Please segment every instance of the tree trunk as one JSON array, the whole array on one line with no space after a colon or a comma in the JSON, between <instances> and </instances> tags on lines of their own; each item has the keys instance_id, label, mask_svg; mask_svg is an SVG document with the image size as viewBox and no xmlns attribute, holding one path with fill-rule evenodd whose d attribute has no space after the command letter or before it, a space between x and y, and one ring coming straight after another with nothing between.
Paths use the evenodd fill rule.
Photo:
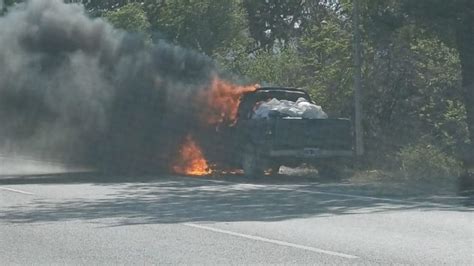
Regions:
<instances>
[{"instance_id":1,"label":"tree trunk","mask_svg":"<svg viewBox=\"0 0 474 266\"><path fill-rule=\"evenodd\" d=\"M457 39L457 43L461 66L464 102L467 114L467 123L469 132L470 144L464 155L464 161L466 168L466 170L474 167L474 9L466 8L464 15L460 21L456 31Z\"/></svg>"}]
</instances>

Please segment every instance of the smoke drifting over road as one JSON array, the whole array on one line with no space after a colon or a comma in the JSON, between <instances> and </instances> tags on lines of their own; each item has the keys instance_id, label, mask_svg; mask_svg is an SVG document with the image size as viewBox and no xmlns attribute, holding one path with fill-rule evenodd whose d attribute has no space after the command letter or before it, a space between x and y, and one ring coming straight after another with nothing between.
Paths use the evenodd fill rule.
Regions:
<instances>
[{"instance_id":1,"label":"smoke drifting over road","mask_svg":"<svg viewBox=\"0 0 474 266\"><path fill-rule=\"evenodd\" d=\"M48 156L60 157L66 160L85 162L100 167L142 168L148 166L166 168L176 152L176 148L190 130L198 126L198 101L194 100L199 92L208 88L217 72L213 62L206 56L165 43L147 44L140 37L115 29L104 20L89 18L81 5L65 4L58 0L34 0L12 8L0 21L0 154L13 150L32 153L49 152Z\"/></svg>"}]
</instances>

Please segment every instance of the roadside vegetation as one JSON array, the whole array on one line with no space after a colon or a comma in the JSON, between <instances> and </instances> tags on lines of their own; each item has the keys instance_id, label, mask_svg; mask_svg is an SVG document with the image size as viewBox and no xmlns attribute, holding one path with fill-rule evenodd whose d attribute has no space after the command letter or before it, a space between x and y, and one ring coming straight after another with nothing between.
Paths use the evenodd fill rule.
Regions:
<instances>
[{"instance_id":1,"label":"roadside vegetation","mask_svg":"<svg viewBox=\"0 0 474 266\"><path fill-rule=\"evenodd\" d=\"M360 0L363 55L363 97L366 158L362 168L378 173L395 173L396 178L421 180L457 178L472 156L470 143L474 142L474 87L472 79L474 71L474 40L474 7L470 0L442 1L382 0ZM229 76L266 85L304 87L331 117L352 117L353 112L352 1L344 0L300 1L278 0L263 1L245 0L198 1L176 0L172 1L156 0L128 1L121 0L91 1L83 1L91 16L102 17L118 27L142 35L151 43L163 40L200 51L215 59ZM6 0L7 7L16 1Z\"/></svg>"}]
</instances>

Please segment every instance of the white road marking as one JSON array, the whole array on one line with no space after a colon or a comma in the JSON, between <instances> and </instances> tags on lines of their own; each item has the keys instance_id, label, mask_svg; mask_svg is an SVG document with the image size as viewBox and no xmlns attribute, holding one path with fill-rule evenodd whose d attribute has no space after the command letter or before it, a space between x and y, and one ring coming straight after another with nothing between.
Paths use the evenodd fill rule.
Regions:
<instances>
[{"instance_id":1,"label":"white road marking","mask_svg":"<svg viewBox=\"0 0 474 266\"><path fill-rule=\"evenodd\" d=\"M360 257L352 255L337 252L301 245L288 242L284 241L277 240L256 236L239 233L226 230L219 229L207 226L197 224L189 223L184 223L183 225L196 228L210 231L234 236L253 240L270 243L282 246L290 247L324 254L328 255L341 257L351 259L356 259Z\"/></svg>"},{"instance_id":2,"label":"white road marking","mask_svg":"<svg viewBox=\"0 0 474 266\"><path fill-rule=\"evenodd\" d=\"M317 190L311 191L313 190L297 189L286 188L282 188L278 188L276 189L287 191L293 191L314 194L328 195L335 196L353 198L370 200L374 200L390 202L399 203L422 205L427 205L436 207L451 208L456 207L460 207L453 204L447 204L431 202L425 202L405 200L385 198L380 197L366 196L338 193L318 191ZM220 180L216 180L204 178L192 178L195 180L203 180L216 183L240 184L244 184L242 183L235 182ZM258 186L263 184L259 184L245 183L251 185L256 185ZM188 178L187 176L182 178Z\"/></svg>"},{"instance_id":3,"label":"white road marking","mask_svg":"<svg viewBox=\"0 0 474 266\"><path fill-rule=\"evenodd\" d=\"M291 190L293 189L286 189L284 190L292 191L296 191L305 193L316 194L329 195L343 197L374 200L384 201L398 203L406 203L420 205L428 205L438 207L458 207L455 205L438 203L430 202L424 202L405 200L393 199L368 196L364 196L348 194L338 193L329 192L315 191L299 189Z\"/></svg>"},{"instance_id":4,"label":"white road marking","mask_svg":"<svg viewBox=\"0 0 474 266\"><path fill-rule=\"evenodd\" d=\"M0 190L2 190L18 193L28 195L34 195L34 193L32 193L20 190L13 189L4 187L0 187Z\"/></svg>"},{"instance_id":5,"label":"white road marking","mask_svg":"<svg viewBox=\"0 0 474 266\"><path fill-rule=\"evenodd\" d=\"M420 201L404 200L388 198L377 197L369 196L364 196L349 194L338 193L328 192L317 191L303 190L298 189L290 191L298 191L306 193L319 194L323 194L344 197L355 198L373 200L383 201L397 203L405 203L417 205L421 205L437 207L448 208L452 208L463 207L458 205L452 204L439 203L427 201Z\"/></svg>"}]
</instances>

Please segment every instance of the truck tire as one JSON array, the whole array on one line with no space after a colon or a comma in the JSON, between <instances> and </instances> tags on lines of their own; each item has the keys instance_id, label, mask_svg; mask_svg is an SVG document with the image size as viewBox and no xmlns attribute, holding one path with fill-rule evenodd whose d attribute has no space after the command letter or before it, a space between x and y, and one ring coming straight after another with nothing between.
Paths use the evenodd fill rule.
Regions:
<instances>
[{"instance_id":1,"label":"truck tire","mask_svg":"<svg viewBox=\"0 0 474 266\"><path fill-rule=\"evenodd\" d=\"M328 160L320 163L317 167L318 172L319 176L323 179L338 181L343 179L350 178L353 174L353 162L351 158L336 158L334 159Z\"/></svg>"},{"instance_id":2,"label":"truck tire","mask_svg":"<svg viewBox=\"0 0 474 266\"><path fill-rule=\"evenodd\" d=\"M249 145L245 147L244 152L242 156L242 168L246 177L258 177L263 175L264 171L261 158L256 149Z\"/></svg>"},{"instance_id":3,"label":"truck tire","mask_svg":"<svg viewBox=\"0 0 474 266\"><path fill-rule=\"evenodd\" d=\"M340 170L339 168L338 170L336 166L328 165L322 165L317 168L319 177L323 179L330 180L338 180L342 179L342 175Z\"/></svg>"},{"instance_id":4,"label":"truck tire","mask_svg":"<svg viewBox=\"0 0 474 266\"><path fill-rule=\"evenodd\" d=\"M272 175L278 175L279 173L280 165L281 167L280 163L270 163L270 168L269 168L271 176Z\"/></svg>"}]
</instances>

